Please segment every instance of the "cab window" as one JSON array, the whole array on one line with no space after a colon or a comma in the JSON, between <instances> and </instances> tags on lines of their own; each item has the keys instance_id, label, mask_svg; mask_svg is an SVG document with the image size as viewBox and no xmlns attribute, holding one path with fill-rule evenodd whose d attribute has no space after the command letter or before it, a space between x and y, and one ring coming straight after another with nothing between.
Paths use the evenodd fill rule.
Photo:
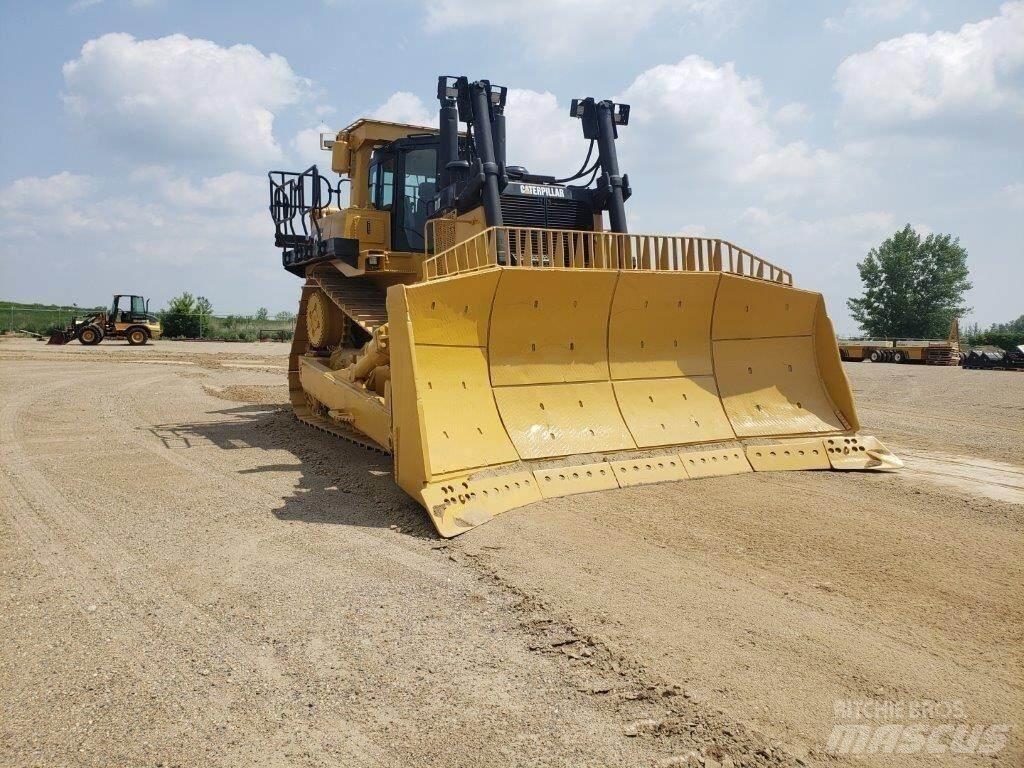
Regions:
<instances>
[{"instance_id":1,"label":"cab window","mask_svg":"<svg viewBox=\"0 0 1024 768\"><path fill-rule=\"evenodd\" d=\"M424 246L424 230L428 214L427 205L436 192L436 149L432 147L411 149L404 153L403 187L400 199L401 207L401 231L395 239L401 250L420 251Z\"/></svg>"},{"instance_id":2,"label":"cab window","mask_svg":"<svg viewBox=\"0 0 1024 768\"><path fill-rule=\"evenodd\" d=\"M131 299L131 314L134 316L138 316L145 315L146 313L145 301L143 297L139 296L133 296Z\"/></svg>"},{"instance_id":3,"label":"cab window","mask_svg":"<svg viewBox=\"0 0 1024 768\"><path fill-rule=\"evenodd\" d=\"M393 206L396 157L392 154L377 161L375 179L373 201L375 207L379 210L391 210Z\"/></svg>"}]
</instances>

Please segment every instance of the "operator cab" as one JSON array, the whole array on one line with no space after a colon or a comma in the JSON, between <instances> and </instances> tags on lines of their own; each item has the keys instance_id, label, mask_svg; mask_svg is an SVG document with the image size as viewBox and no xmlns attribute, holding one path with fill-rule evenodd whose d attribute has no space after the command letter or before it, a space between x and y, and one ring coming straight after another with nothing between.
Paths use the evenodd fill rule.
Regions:
<instances>
[{"instance_id":1,"label":"operator cab","mask_svg":"<svg viewBox=\"0 0 1024 768\"><path fill-rule=\"evenodd\" d=\"M424 248L424 230L428 215L428 204L433 200L437 187L436 167L437 163L438 139L435 134L422 134L396 140L373 151L368 173L368 199L377 210L390 212L392 251L422 252Z\"/></svg>"},{"instance_id":2,"label":"operator cab","mask_svg":"<svg viewBox=\"0 0 1024 768\"><path fill-rule=\"evenodd\" d=\"M120 323L143 322L156 319L151 317L148 311L148 300L141 296L135 295L125 295L114 295L109 316L112 321Z\"/></svg>"}]
</instances>

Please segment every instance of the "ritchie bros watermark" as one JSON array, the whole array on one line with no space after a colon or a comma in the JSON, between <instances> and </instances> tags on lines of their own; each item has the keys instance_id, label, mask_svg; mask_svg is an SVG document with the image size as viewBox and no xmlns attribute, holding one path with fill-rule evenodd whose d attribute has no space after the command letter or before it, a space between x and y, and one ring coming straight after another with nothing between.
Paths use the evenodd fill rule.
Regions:
<instances>
[{"instance_id":1,"label":"ritchie bros watermark","mask_svg":"<svg viewBox=\"0 0 1024 768\"><path fill-rule=\"evenodd\" d=\"M833 707L834 724L826 742L825 751L833 755L884 754L921 754L994 755L1004 749L1011 726L1006 723L977 723L968 721L962 701L864 699L860 700L837 700Z\"/></svg>"}]
</instances>

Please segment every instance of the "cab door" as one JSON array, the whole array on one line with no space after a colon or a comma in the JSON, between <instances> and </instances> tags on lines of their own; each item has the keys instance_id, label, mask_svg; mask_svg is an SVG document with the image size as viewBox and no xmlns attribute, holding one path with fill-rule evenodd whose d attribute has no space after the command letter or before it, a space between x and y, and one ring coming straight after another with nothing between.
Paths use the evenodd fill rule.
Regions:
<instances>
[{"instance_id":1,"label":"cab door","mask_svg":"<svg viewBox=\"0 0 1024 768\"><path fill-rule=\"evenodd\" d=\"M408 140L412 146L402 148L399 157L398 181L395 185L392 219L392 246L395 251L424 252L424 233L428 212L428 205L436 191L436 171L437 153L436 142L431 136L431 143L418 145L422 141L417 139Z\"/></svg>"},{"instance_id":2,"label":"cab door","mask_svg":"<svg viewBox=\"0 0 1024 768\"><path fill-rule=\"evenodd\" d=\"M132 322L143 323L147 320L147 311L145 299L141 296L131 296L130 310L128 319Z\"/></svg>"},{"instance_id":3,"label":"cab door","mask_svg":"<svg viewBox=\"0 0 1024 768\"><path fill-rule=\"evenodd\" d=\"M359 240L361 251L377 251L392 250L392 245L390 236L393 218L397 161L397 154L393 151L375 151L369 170L369 200L372 207L357 210L350 220L351 230L348 235Z\"/></svg>"}]
</instances>

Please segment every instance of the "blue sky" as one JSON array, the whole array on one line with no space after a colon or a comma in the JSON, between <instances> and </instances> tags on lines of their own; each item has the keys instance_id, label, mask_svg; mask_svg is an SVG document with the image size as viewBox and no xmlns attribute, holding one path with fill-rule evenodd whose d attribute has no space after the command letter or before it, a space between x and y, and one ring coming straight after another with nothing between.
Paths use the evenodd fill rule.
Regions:
<instances>
[{"instance_id":1,"label":"blue sky","mask_svg":"<svg viewBox=\"0 0 1024 768\"><path fill-rule=\"evenodd\" d=\"M114 291L144 292L159 306L183 289L208 296L218 312L295 309L299 281L281 269L266 208L265 170L327 161L316 149L316 133L364 115L434 123L434 81L439 73L487 77L510 87L510 161L562 176L578 167L586 147L566 110L573 96L613 97L633 104L632 124L623 130L619 156L635 190L627 206L632 231L719 235L793 271L797 285L823 292L839 331L854 331L844 300L860 290L855 265L868 249L908 221L921 230L957 234L971 255L973 319L985 325L1024 313L1019 291L1024 279L1024 3L852 0L814 3L759 0L635 0L627 6L612 0L442 1L368 4L343 1L297 3L80 0L72 2L3 2L0 6L0 97L4 116L0 154L0 299L99 304Z\"/></svg>"}]
</instances>

